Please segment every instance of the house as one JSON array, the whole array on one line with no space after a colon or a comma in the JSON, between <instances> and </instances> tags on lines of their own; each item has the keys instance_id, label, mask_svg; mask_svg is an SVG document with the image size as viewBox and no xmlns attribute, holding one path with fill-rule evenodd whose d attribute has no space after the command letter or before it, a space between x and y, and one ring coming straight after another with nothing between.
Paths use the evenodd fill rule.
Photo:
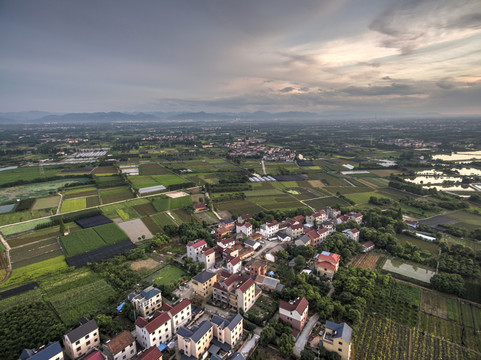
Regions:
<instances>
[{"instance_id":1,"label":"house","mask_svg":"<svg viewBox=\"0 0 481 360\"><path fill-rule=\"evenodd\" d=\"M138 355L137 360L161 360L163 359L163 355L159 348L155 346L154 346L147 349L143 351L143 352Z\"/></svg>"},{"instance_id":2,"label":"house","mask_svg":"<svg viewBox=\"0 0 481 360\"><path fill-rule=\"evenodd\" d=\"M224 227L218 227L220 228L216 228L214 232L216 239L219 240L225 237L226 236L230 235L231 231L228 228Z\"/></svg>"},{"instance_id":3,"label":"house","mask_svg":"<svg viewBox=\"0 0 481 360\"><path fill-rule=\"evenodd\" d=\"M256 285L263 289L272 291L278 289L276 290L281 290L283 289L279 287L280 283L280 280L275 278L263 275L258 275L255 277L255 281ZM281 287L283 287L282 284Z\"/></svg>"},{"instance_id":4,"label":"house","mask_svg":"<svg viewBox=\"0 0 481 360\"><path fill-rule=\"evenodd\" d=\"M135 309L141 316L145 317L151 315L162 306L162 295L160 290L152 286L149 286L143 290L138 294L133 293L129 294L128 298L131 303Z\"/></svg>"},{"instance_id":5,"label":"house","mask_svg":"<svg viewBox=\"0 0 481 360\"><path fill-rule=\"evenodd\" d=\"M238 256L242 261L254 255L255 253L254 249L250 247L243 248L245 249L240 250Z\"/></svg>"},{"instance_id":6,"label":"house","mask_svg":"<svg viewBox=\"0 0 481 360\"><path fill-rule=\"evenodd\" d=\"M21 360L64 360L64 355L62 349L59 342L49 342L44 348L40 350L28 349L24 349L21 354L19 358Z\"/></svg>"},{"instance_id":7,"label":"house","mask_svg":"<svg viewBox=\"0 0 481 360\"><path fill-rule=\"evenodd\" d=\"M249 238L245 241L244 245L248 247L250 247L254 250L257 250L255 249L259 248L260 244L259 242L252 240L254 239Z\"/></svg>"},{"instance_id":8,"label":"house","mask_svg":"<svg viewBox=\"0 0 481 360\"><path fill-rule=\"evenodd\" d=\"M186 247L187 249L187 257L191 257L194 262L197 262L199 254L203 252L207 247L207 243L203 239L199 239L193 242L189 242Z\"/></svg>"},{"instance_id":9,"label":"house","mask_svg":"<svg viewBox=\"0 0 481 360\"><path fill-rule=\"evenodd\" d=\"M364 248L363 252L368 252L374 249L375 246L373 242L372 241L369 241L365 242L361 244Z\"/></svg>"},{"instance_id":10,"label":"house","mask_svg":"<svg viewBox=\"0 0 481 360\"><path fill-rule=\"evenodd\" d=\"M306 223L312 225L313 225L316 223L318 225L324 221L326 221L328 217L326 212L322 210L318 210L314 213L310 214L306 216Z\"/></svg>"},{"instance_id":11,"label":"house","mask_svg":"<svg viewBox=\"0 0 481 360\"><path fill-rule=\"evenodd\" d=\"M329 233L330 234L334 233L336 230L335 224L334 226L335 221L327 220L320 224L320 227L323 228L328 229Z\"/></svg>"},{"instance_id":12,"label":"house","mask_svg":"<svg viewBox=\"0 0 481 360\"><path fill-rule=\"evenodd\" d=\"M351 344L352 328L345 323L338 324L330 321L326 321L325 326L325 331L322 337L320 345L321 345L329 351L338 353L341 357L342 360L349 360L351 352Z\"/></svg>"},{"instance_id":13,"label":"house","mask_svg":"<svg viewBox=\"0 0 481 360\"><path fill-rule=\"evenodd\" d=\"M239 256L240 252L243 248L239 245L238 245L233 248L229 248L224 251L223 254L222 254L225 259Z\"/></svg>"},{"instance_id":14,"label":"house","mask_svg":"<svg viewBox=\"0 0 481 360\"><path fill-rule=\"evenodd\" d=\"M324 251L314 257L314 264L317 271L321 274L331 279L337 271L339 267L340 255Z\"/></svg>"},{"instance_id":15,"label":"house","mask_svg":"<svg viewBox=\"0 0 481 360\"><path fill-rule=\"evenodd\" d=\"M359 237L360 233L358 229L354 228L352 229L347 229L341 232L346 236L346 237L351 239L355 241L359 241Z\"/></svg>"},{"instance_id":16,"label":"house","mask_svg":"<svg viewBox=\"0 0 481 360\"><path fill-rule=\"evenodd\" d=\"M220 253L224 253L225 250L231 248L233 248L235 245L235 239L232 237L218 241L217 242L217 247L220 252Z\"/></svg>"},{"instance_id":17,"label":"house","mask_svg":"<svg viewBox=\"0 0 481 360\"><path fill-rule=\"evenodd\" d=\"M213 326L208 320L204 320L199 325L194 327L190 330L184 327L180 328L177 334L178 349L182 356L181 359L185 357L189 359L198 359L203 358L203 355L210 346L213 336Z\"/></svg>"},{"instance_id":18,"label":"house","mask_svg":"<svg viewBox=\"0 0 481 360\"><path fill-rule=\"evenodd\" d=\"M149 321L144 318L139 316L135 322L136 330L136 338L138 343L145 349L147 349L153 346L157 347L162 343L166 343L171 340L174 333L172 327L172 323L171 318L167 312L156 311L153 316Z\"/></svg>"},{"instance_id":19,"label":"house","mask_svg":"<svg viewBox=\"0 0 481 360\"><path fill-rule=\"evenodd\" d=\"M89 320L84 317L80 321L80 326L70 331L63 336L63 343L65 348L65 352L68 357L73 360L85 355L91 351L95 347L99 347L99 334L98 327L95 320Z\"/></svg>"},{"instance_id":20,"label":"house","mask_svg":"<svg viewBox=\"0 0 481 360\"><path fill-rule=\"evenodd\" d=\"M417 228L418 224L418 222L416 221L406 220L405 222L408 226L408 227L416 229L414 228Z\"/></svg>"},{"instance_id":21,"label":"house","mask_svg":"<svg viewBox=\"0 0 481 360\"><path fill-rule=\"evenodd\" d=\"M319 231L312 229L314 230L311 230L307 231L305 235L309 237L311 246L315 247L319 246L321 242L321 238L318 232Z\"/></svg>"},{"instance_id":22,"label":"house","mask_svg":"<svg viewBox=\"0 0 481 360\"><path fill-rule=\"evenodd\" d=\"M241 224L248 220L252 218L252 215L248 214L244 214L246 215L242 215L238 216L237 220L238 221L236 222Z\"/></svg>"},{"instance_id":23,"label":"house","mask_svg":"<svg viewBox=\"0 0 481 360\"><path fill-rule=\"evenodd\" d=\"M260 295L260 291L256 292L255 282L250 278L244 278L236 274L233 274L223 281L215 283L213 296L214 300L219 301L228 305L235 309L243 309L244 313L250 309Z\"/></svg>"},{"instance_id":24,"label":"house","mask_svg":"<svg viewBox=\"0 0 481 360\"><path fill-rule=\"evenodd\" d=\"M204 203L200 204L197 204L193 205L193 209L195 213L196 213L209 210L206 204Z\"/></svg>"},{"instance_id":25,"label":"house","mask_svg":"<svg viewBox=\"0 0 481 360\"><path fill-rule=\"evenodd\" d=\"M236 232L237 234L241 234L241 233L247 236L251 235L253 232L253 226L252 224L248 222L243 222L245 223L237 223L236 226Z\"/></svg>"},{"instance_id":26,"label":"house","mask_svg":"<svg viewBox=\"0 0 481 360\"><path fill-rule=\"evenodd\" d=\"M210 269L214 264L215 266L215 250L211 248L206 248L203 252L198 255L198 261L205 264L205 269Z\"/></svg>"},{"instance_id":27,"label":"house","mask_svg":"<svg viewBox=\"0 0 481 360\"><path fill-rule=\"evenodd\" d=\"M105 360L105 356L98 350L94 349L84 357L83 356L82 360Z\"/></svg>"},{"instance_id":28,"label":"house","mask_svg":"<svg viewBox=\"0 0 481 360\"><path fill-rule=\"evenodd\" d=\"M306 246L311 245L311 240L309 236L305 235L302 236L294 242L295 246Z\"/></svg>"},{"instance_id":29,"label":"house","mask_svg":"<svg viewBox=\"0 0 481 360\"><path fill-rule=\"evenodd\" d=\"M279 224L276 220L272 220L274 221L268 222L260 226L260 231L261 235L265 238L269 238L275 235L279 230Z\"/></svg>"},{"instance_id":30,"label":"house","mask_svg":"<svg viewBox=\"0 0 481 360\"><path fill-rule=\"evenodd\" d=\"M309 305L307 300L304 297L288 302L281 300L279 304L279 316L281 320L288 323L295 329L299 332L302 330L307 320L308 314Z\"/></svg>"},{"instance_id":31,"label":"house","mask_svg":"<svg viewBox=\"0 0 481 360\"><path fill-rule=\"evenodd\" d=\"M245 270L248 275L252 277L254 277L258 275L265 275L267 272L267 263L264 261L259 259L255 259L250 261L246 264Z\"/></svg>"},{"instance_id":32,"label":"house","mask_svg":"<svg viewBox=\"0 0 481 360\"><path fill-rule=\"evenodd\" d=\"M363 219L363 215L361 213L357 212L351 212L347 214L351 220L355 221L357 224L361 224L361 223Z\"/></svg>"},{"instance_id":33,"label":"house","mask_svg":"<svg viewBox=\"0 0 481 360\"><path fill-rule=\"evenodd\" d=\"M192 278L192 286L195 293L206 298L211 296L213 293L213 286L217 279L217 274L212 272L207 271L203 271L198 274Z\"/></svg>"},{"instance_id":34,"label":"house","mask_svg":"<svg viewBox=\"0 0 481 360\"><path fill-rule=\"evenodd\" d=\"M243 330L243 317L239 314L235 314L232 318L228 320L222 317L215 315L211 318L211 323L213 327L213 334L215 339L222 344L229 344L229 351L236 346L242 338Z\"/></svg>"},{"instance_id":35,"label":"house","mask_svg":"<svg viewBox=\"0 0 481 360\"><path fill-rule=\"evenodd\" d=\"M231 232L233 232L235 229L235 221L231 219L227 220L220 220L218 226L218 228L225 228Z\"/></svg>"},{"instance_id":36,"label":"house","mask_svg":"<svg viewBox=\"0 0 481 360\"><path fill-rule=\"evenodd\" d=\"M339 215L336 219L336 224L339 224L346 223L352 219L347 215Z\"/></svg>"},{"instance_id":37,"label":"house","mask_svg":"<svg viewBox=\"0 0 481 360\"><path fill-rule=\"evenodd\" d=\"M258 242L263 239L262 235L258 232L257 232L253 234L249 237L253 240Z\"/></svg>"},{"instance_id":38,"label":"house","mask_svg":"<svg viewBox=\"0 0 481 360\"><path fill-rule=\"evenodd\" d=\"M135 339L130 332L125 330L119 334L114 337L109 341L102 346L103 352L107 357L107 360L128 360L132 358L137 354L136 343Z\"/></svg>"},{"instance_id":39,"label":"house","mask_svg":"<svg viewBox=\"0 0 481 360\"><path fill-rule=\"evenodd\" d=\"M303 227L302 223L296 222L296 223L291 225L286 228L286 233L291 239L295 239L302 235L303 233Z\"/></svg>"},{"instance_id":40,"label":"house","mask_svg":"<svg viewBox=\"0 0 481 360\"><path fill-rule=\"evenodd\" d=\"M240 257L237 256L227 261L227 271L232 274L237 273L238 273L241 271L242 263Z\"/></svg>"},{"instance_id":41,"label":"house","mask_svg":"<svg viewBox=\"0 0 481 360\"><path fill-rule=\"evenodd\" d=\"M317 232L319 236L319 240L318 244L320 245L331 233L329 229L327 228L319 228L317 231ZM318 246L317 244L316 246Z\"/></svg>"},{"instance_id":42,"label":"house","mask_svg":"<svg viewBox=\"0 0 481 360\"><path fill-rule=\"evenodd\" d=\"M282 230L277 233L277 237L280 241L285 242L290 241L293 239L288 235L287 234L286 230Z\"/></svg>"},{"instance_id":43,"label":"house","mask_svg":"<svg viewBox=\"0 0 481 360\"><path fill-rule=\"evenodd\" d=\"M326 212L328 216L329 219L337 219L338 216L341 215L341 211L337 209L335 209L328 207L326 210Z\"/></svg>"}]
</instances>

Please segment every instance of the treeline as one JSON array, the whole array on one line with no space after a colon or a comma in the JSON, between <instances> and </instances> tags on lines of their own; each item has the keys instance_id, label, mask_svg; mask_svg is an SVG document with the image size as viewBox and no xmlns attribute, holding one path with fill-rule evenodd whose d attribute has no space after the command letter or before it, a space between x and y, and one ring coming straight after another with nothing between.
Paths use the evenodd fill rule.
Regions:
<instances>
[{"instance_id":1,"label":"treeline","mask_svg":"<svg viewBox=\"0 0 481 360\"><path fill-rule=\"evenodd\" d=\"M101 215L102 214L101 210L97 209L91 210L86 210L74 213L63 215L58 215L51 217L49 222L39 224L35 226L35 230L37 230L59 225L62 223L66 223L85 218L93 216Z\"/></svg>"},{"instance_id":2,"label":"treeline","mask_svg":"<svg viewBox=\"0 0 481 360\"><path fill-rule=\"evenodd\" d=\"M469 277L479 277L481 274L481 250L475 253L471 248L458 244L451 245L450 247L445 243L441 243L440 245L442 253L439 260L439 270L444 272L457 274Z\"/></svg>"},{"instance_id":3,"label":"treeline","mask_svg":"<svg viewBox=\"0 0 481 360\"><path fill-rule=\"evenodd\" d=\"M251 185L247 183L224 183L220 184L206 184L206 188L208 192L213 193L230 192L234 192L247 191L252 190L252 185Z\"/></svg>"},{"instance_id":4,"label":"treeline","mask_svg":"<svg viewBox=\"0 0 481 360\"><path fill-rule=\"evenodd\" d=\"M67 177L63 176L59 176L57 175L55 176L45 177L41 177L33 179L28 180L20 179L12 182L1 184L0 188L12 187L22 185L44 182L59 180L63 180ZM91 177L93 176L89 174L79 175L70 175L69 173L68 178L80 178Z\"/></svg>"},{"instance_id":5,"label":"treeline","mask_svg":"<svg viewBox=\"0 0 481 360\"><path fill-rule=\"evenodd\" d=\"M223 195L213 198L212 201L214 203L226 201L235 200L243 200L247 197L246 196L244 192L236 192L238 193L221 194Z\"/></svg>"}]
</instances>

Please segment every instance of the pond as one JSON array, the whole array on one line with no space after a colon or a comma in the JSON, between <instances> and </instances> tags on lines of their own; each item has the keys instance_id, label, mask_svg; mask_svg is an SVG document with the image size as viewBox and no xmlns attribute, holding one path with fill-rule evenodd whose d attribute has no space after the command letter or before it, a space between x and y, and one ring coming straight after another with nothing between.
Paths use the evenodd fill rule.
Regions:
<instances>
[{"instance_id":1,"label":"pond","mask_svg":"<svg viewBox=\"0 0 481 360\"><path fill-rule=\"evenodd\" d=\"M429 283L432 276L434 276L435 272L422 267L410 265L398 260L387 259L383 267L383 270L390 272L399 274L403 276L411 278L424 282Z\"/></svg>"},{"instance_id":2,"label":"pond","mask_svg":"<svg viewBox=\"0 0 481 360\"><path fill-rule=\"evenodd\" d=\"M466 152L463 152L453 153L450 155L443 154L441 155L435 155L433 156L433 160L454 161L465 161L475 159L481 159L481 151L470 151Z\"/></svg>"}]
</instances>

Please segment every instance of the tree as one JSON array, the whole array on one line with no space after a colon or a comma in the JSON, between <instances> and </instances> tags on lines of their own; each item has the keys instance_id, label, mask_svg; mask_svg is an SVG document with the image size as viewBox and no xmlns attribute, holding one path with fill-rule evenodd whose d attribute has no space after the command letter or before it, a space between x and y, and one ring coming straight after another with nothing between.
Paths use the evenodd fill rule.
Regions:
<instances>
[{"instance_id":1,"label":"tree","mask_svg":"<svg viewBox=\"0 0 481 360\"><path fill-rule=\"evenodd\" d=\"M274 328L271 326L266 326L262 331L260 335L261 342L266 345L274 341L276 337L276 334Z\"/></svg>"},{"instance_id":2,"label":"tree","mask_svg":"<svg viewBox=\"0 0 481 360\"><path fill-rule=\"evenodd\" d=\"M296 271L299 271L304 268L306 264L306 260L305 259L302 255L299 255L294 259Z\"/></svg>"},{"instance_id":3,"label":"tree","mask_svg":"<svg viewBox=\"0 0 481 360\"><path fill-rule=\"evenodd\" d=\"M439 273L431 278L430 282L434 289L444 292L452 294L459 295L463 294L464 290L464 279L459 274Z\"/></svg>"},{"instance_id":4,"label":"tree","mask_svg":"<svg viewBox=\"0 0 481 360\"><path fill-rule=\"evenodd\" d=\"M316 355L313 351L306 349L305 349L301 351L301 360L315 360L317 356Z\"/></svg>"},{"instance_id":5,"label":"tree","mask_svg":"<svg viewBox=\"0 0 481 360\"><path fill-rule=\"evenodd\" d=\"M288 356L292 355L294 346L294 342L291 336L284 333L280 337L278 346L281 353L282 354Z\"/></svg>"}]
</instances>

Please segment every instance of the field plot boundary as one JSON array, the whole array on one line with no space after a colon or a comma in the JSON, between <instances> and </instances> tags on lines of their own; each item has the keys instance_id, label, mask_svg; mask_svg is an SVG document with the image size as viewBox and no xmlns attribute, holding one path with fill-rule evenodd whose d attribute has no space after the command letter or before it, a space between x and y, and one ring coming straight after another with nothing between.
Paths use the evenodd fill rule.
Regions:
<instances>
[{"instance_id":1,"label":"field plot boundary","mask_svg":"<svg viewBox=\"0 0 481 360\"><path fill-rule=\"evenodd\" d=\"M129 240L125 240L123 241L101 247L84 253L69 257L65 259L68 265L78 268L83 266L90 262L96 262L107 259L114 256L121 254L126 251L137 247Z\"/></svg>"}]
</instances>

